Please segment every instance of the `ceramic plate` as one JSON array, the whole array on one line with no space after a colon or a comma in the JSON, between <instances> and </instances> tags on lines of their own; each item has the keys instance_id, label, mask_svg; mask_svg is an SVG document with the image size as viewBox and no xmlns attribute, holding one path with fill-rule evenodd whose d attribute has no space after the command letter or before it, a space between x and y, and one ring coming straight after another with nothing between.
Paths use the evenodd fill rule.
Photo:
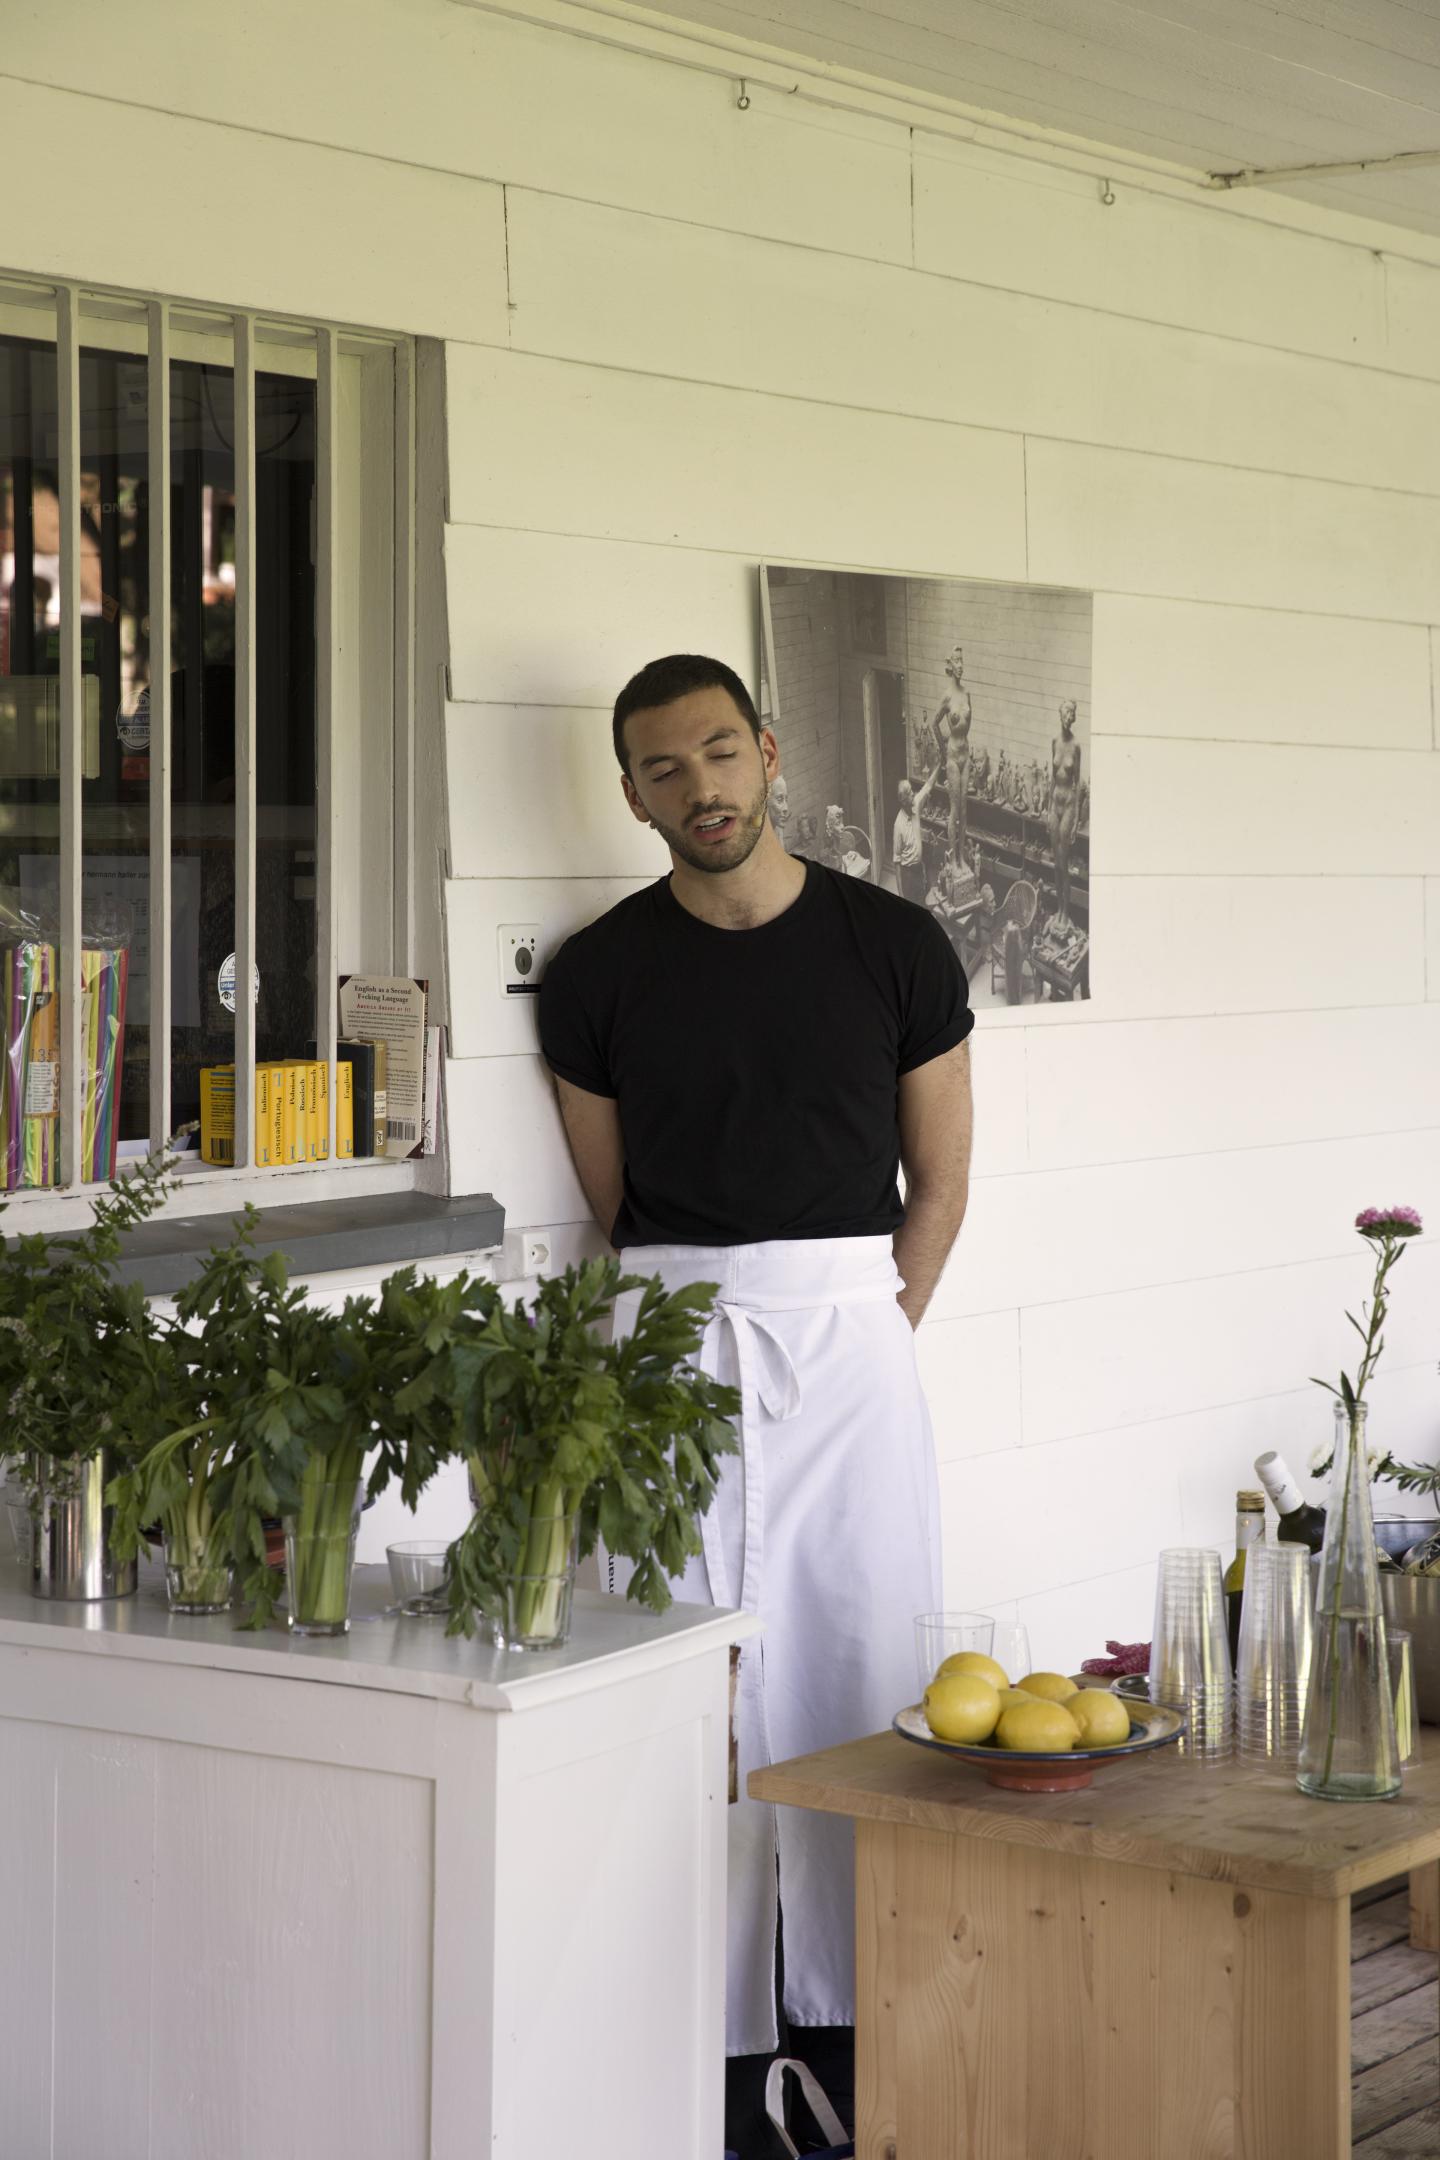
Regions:
<instances>
[{"instance_id":1,"label":"ceramic plate","mask_svg":"<svg viewBox=\"0 0 1440 2160\"><path fill-rule=\"evenodd\" d=\"M1090 1783L1095 1768L1171 1744L1180 1738L1188 1723L1183 1713L1168 1707L1124 1699L1131 1723L1130 1739L1105 1747L1046 1753L1002 1749L992 1743L972 1744L946 1742L931 1732L920 1704L904 1709L893 1719L893 1729L903 1738L984 1770L992 1783L1005 1788L1042 1791L1079 1790Z\"/></svg>"}]
</instances>

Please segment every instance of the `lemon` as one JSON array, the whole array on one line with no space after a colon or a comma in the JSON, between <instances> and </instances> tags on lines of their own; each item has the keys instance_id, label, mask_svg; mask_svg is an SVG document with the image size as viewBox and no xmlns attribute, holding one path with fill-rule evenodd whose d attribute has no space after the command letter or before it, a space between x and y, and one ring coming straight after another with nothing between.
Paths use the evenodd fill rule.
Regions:
<instances>
[{"instance_id":1,"label":"lemon","mask_svg":"<svg viewBox=\"0 0 1440 2160\"><path fill-rule=\"evenodd\" d=\"M1035 1753L1066 1752L1076 1747L1080 1737L1076 1724L1062 1704L1033 1697L1030 1701L1010 1706L1000 1716L997 1735L1001 1748Z\"/></svg>"},{"instance_id":2,"label":"lemon","mask_svg":"<svg viewBox=\"0 0 1440 2160\"><path fill-rule=\"evenodd\" d=\"M975 1652L962 1652L946 1658L938 1669L935 1678L967 1674L984 1679L998 1691L1005 1691L1009 1685L1008 1675L996 1661L983 1654Z\"/></svg>"},{"instance_id":3,"label":"lemon","mask_svg":"<svg viewBox=\"0 0 1440 2160\"><path fill-rule=\"evenodd\" d=\"M1020 1688L1007 1686L999 1691L1001 1710L1017 1705L1024 1705L1037 1699Z\"/></svg>"},{"instance_id":4,"label":"lemon","mask_svg":"<svg viewBox=\"0 0 1440 2160\"><path fill-rule=\"evenodd\" d=\"M1078 1692L1074 1683L1064 1676L1049 1672L1039 1672L1027 1676L1017 1683L1019 1688L1032 1696L1056 1703L1066 1702Z\"/></svg>"},{"instance_id":5,"label":"lemon","mask_svg":"<svg viewBox=\"0 0 1440 2160\"><path fill-rule=\"evenodd\" d=\"M937 1737L951 1742L978 1743L987 1740L995 1730L1000 1714L998 1691L987 1681L972 1674L954 1674L936 1678L926 1690L924 1698L925 1715L931 1730Z\"/></svg>"},{"instance_id":6,"label":"lemon","mask_svg":"<svg viewBox=\"0 0 1440 2160\"><path fill-rule=\"evenodd\" d=\"M1127 1709L1119 1697L1107 1690L1085 1688L1066 1700L1064 1708L1078 1726L1083 1744L1093 1748L1120 1744L1129 1738L1130 1721Z\"/></svg>"}]
</instances>

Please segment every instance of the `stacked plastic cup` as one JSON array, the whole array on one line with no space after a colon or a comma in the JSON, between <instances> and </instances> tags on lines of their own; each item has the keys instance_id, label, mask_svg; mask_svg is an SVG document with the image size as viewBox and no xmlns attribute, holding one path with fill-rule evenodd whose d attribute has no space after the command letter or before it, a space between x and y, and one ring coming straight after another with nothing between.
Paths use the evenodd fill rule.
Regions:
<instances>
[{"instance_id":1,"label":"stacked plastic cup","mask_svg":"<svg viewBox=\"0 0 1440 2160\"><path fill-rule=\"evenodd\" d=\"M1232 1754L1234 1690L1219 1551L1207 1548L1170 1548L1160 1553L1149 1679L1150 1701L1184 1711L1189 1726L1179 1745L1183 1753L1202 1762L1218 1762Z\"/></svg>"},{"instance_id":2,"label":"stacked plastic cup","mask_svg":"<svg viewBox=\"0 0 1440 2160\"><path fill-rule=\"evenodd\" d=\"M1313 1650L1313 1591L1309 1552L1304 1546L1258 1543L1248 1551L1236 1674L1236 1736L1238 1753L1243 1761L1292 1770L1298 1763Z\"/></svg>"}]
</instances>

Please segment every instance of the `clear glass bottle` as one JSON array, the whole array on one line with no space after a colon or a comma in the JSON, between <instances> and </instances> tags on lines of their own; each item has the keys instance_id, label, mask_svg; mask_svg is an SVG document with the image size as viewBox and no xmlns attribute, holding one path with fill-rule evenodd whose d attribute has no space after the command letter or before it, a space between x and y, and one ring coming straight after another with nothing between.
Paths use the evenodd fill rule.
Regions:
<instances>
[{"instance_id":1,"label":"clear glass bottle","mask_svg":"<svg viewBox=\"0 0 1440 2160\"><path fill-rule=\"evenodd\" d=\"M1332 1485L1316 1595L1314 1645L1297 1783L1311 1797L1336 1800L1387 1799L1399 1793L1401 1781L1389 1671L1386 1626L1376 1554L1365 1438L1366 1406L1337 1403Z\"/></svg>"}]
</instances>

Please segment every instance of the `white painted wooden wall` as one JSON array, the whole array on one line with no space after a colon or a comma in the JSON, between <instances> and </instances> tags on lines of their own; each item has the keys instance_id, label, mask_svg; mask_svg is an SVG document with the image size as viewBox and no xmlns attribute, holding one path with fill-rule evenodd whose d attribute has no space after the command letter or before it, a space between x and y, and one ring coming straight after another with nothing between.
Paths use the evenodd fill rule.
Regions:
<instances>
[{"instance_id":1,"label":"white painted wooden wall","mask_svg":"<svg viewBox=\"0 0 1440 2160\"><path fill-rule=\"evenodd\" d=\"M607 707L624 675L659 650L709 648L756 672L756 561L763 557L1094 588L1095 998L1082 1014L986 1015L976 1047L979 1124L973 1217L920 1337L943 1459L950 1598L1020 1611L1041 1662L1066 1665L1112 1635L1145 1636L1157 1545L1230 1539L1234 1489L1262 1445L1302 1461L1327 1424L1309 1373L1338 1365L1365 1262L1347 1222L1361 1204L1398 1199L1440 1212L1440 751L1432 684L1440 592L1440 247L1323 211L1118 178L1110 208L1082 158L944 137L891 108L850 115L716 76L442 0L267 0L198 22L176 0L29 12L7 26L3 99L11 165L44 176L2 246L12 264L409 330L444 340L448 393L446 829L421 835L422 863L447 875L451 1127L458 1189L495 1189L515 1226L548 1226L562 1258L592 1241L524 1011L495 990L495 925L537 916L555 938L666 861L624 809L610 760ZM1406 1258L1373 1420L1387 1445L1432 1454L1440 1443L1436 1246ZM97 216L97 196L124 181L125 217Z\"/></svg>"}]
</instances>

